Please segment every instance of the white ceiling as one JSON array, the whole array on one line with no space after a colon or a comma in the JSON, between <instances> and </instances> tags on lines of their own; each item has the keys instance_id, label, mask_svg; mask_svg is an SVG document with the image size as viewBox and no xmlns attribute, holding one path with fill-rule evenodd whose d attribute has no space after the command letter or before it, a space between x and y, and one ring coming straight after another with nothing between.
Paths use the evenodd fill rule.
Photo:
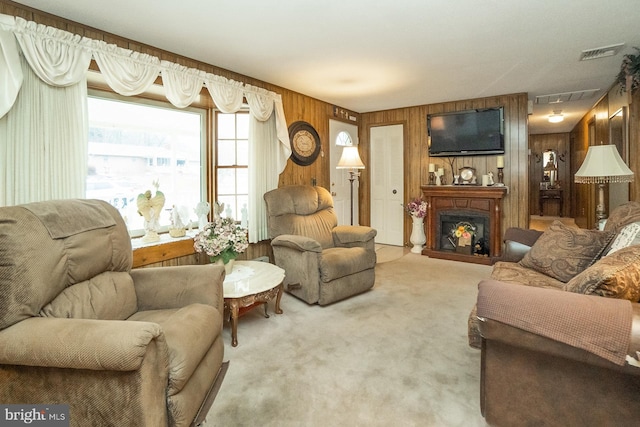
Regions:
<instances>
[{"instance_id":1,"label":"white ceiling","mask_svg":"<svg viewBox=\"0 0 640 427\"><path fill-rule=\"evenodd\" d=\"M633 46L640 46L640 2L636 0L510 0L276 0L180 0L111 0L98 6L95 2L72 0L17 0L23 4L121 36L290 89L360 113L411 106L513 93L527 92L532 102L537 96L596 89L594 96L585 100L534 106L530 122L530 133L568 132L613 84L624 53L635 53ZM622 52L615 56L580 62L581 51L625 42ZM545 118L556 109L562 110L567 120L551 126Z\"/></svg>"}]
</instances>

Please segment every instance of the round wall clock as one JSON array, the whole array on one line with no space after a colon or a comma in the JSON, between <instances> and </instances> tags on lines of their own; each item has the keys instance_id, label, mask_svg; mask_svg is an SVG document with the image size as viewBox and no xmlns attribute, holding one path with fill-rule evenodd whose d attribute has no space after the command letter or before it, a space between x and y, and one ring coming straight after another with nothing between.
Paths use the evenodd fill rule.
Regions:
<instances>
[{"instance_id":1,"label":"round wall clock","mask_svg":"<svg viewBox=\"0 0 640 427\"><path fill-rule=\"evenodd\" d=\"M313 163L319 155L321 148L321 144L319 136L315 129L308 123L303 121L302 121L298 121L289 126L289 134L292 150L291 159L297 164L303 166L307 166Z\"/></svg>"}]
</instances>

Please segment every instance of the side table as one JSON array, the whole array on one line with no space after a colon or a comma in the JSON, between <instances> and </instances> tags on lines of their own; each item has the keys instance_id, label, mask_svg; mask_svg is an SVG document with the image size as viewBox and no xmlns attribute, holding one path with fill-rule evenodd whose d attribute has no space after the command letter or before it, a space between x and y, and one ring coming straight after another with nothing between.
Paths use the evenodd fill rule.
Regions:
<instances>
[{"instance_id":1,"label":"side table","mask_svg":"<svg viewBox=\"0 0 640 427\"><path fill-rule=\"evenodd\" d=\"M280 305L283 289L284 270L270 263L257 261L235 261L232 273L226 276L223 284L225 308L229 309L232 334L232 347L238 346L237 334L237 324L241 311L245 312L264 303L265 317L269 317L267 310L267 302L275 297L275 314L283 314Z\"/></svg>"}]
</instances>

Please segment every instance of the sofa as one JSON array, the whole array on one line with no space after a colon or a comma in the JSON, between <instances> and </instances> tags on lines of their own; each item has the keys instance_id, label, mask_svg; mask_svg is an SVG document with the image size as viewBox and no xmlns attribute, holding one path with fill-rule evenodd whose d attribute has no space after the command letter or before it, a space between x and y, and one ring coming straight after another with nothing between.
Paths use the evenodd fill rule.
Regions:
<instances>
[{"instance_id":1,"label":"sofa","mask_svg":"<svg viewBox=\"0 0 640 427\"><path fill-rule=\"evenodd\" d=\"M376 263L375 242L376 230L367 226L338 225L331 194L324 187L301 185L290 185L267 192L264 196L267 209L268 230L276 264L285 270L284 286L286 291L309 304L327 305L366 291L373 287L375 280L375 267Z\"/></svg>"},{"instance_id":2,"label":"sofa","mask_svg":"<svg viewBox=\"0 0 640 427\"><path fill-rule=\"evenodd\" d=\"M0 208L0 401L4 404L69 404L70 426L185 426L201 423L221 384L228 362L223 362L224 350L222 335L224 267L210 265L132 269L132 246L126 226L118 211L106 202L95 200L59 200Z\"/></svg>"},{"instance_id":3,"label":"sofa","mask_svg":"<svg viewBox=\"0 0 640 427\"><path fill-rule=\"evenodd\" d=\"M503 259L495 263L490 278L479 282L477 302L469 317L469 345L481 349L481 411L489 425L503 426L538 425L565 426L635 425L640 415L640 303L640 203L628 202L614 210L602 230L587 230L566 226L557 220L544 233L513 229L507 231Z\"/></svg>"}]
</instances>

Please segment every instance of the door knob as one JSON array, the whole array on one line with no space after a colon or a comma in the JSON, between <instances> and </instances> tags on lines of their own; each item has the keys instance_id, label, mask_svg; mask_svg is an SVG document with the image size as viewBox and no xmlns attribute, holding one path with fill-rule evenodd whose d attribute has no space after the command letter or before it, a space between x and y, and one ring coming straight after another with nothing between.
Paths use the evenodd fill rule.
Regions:
<instances>
[{"instance_id":1,"label":"door knob","mask_svg":"<svg viewBox=\"0 0 640 427\"><path fill-rule=\"evenodd\" d=\"M394 189L392 192L393 194L397 194L397 190Z\"/></svg>"}]
</instances>

